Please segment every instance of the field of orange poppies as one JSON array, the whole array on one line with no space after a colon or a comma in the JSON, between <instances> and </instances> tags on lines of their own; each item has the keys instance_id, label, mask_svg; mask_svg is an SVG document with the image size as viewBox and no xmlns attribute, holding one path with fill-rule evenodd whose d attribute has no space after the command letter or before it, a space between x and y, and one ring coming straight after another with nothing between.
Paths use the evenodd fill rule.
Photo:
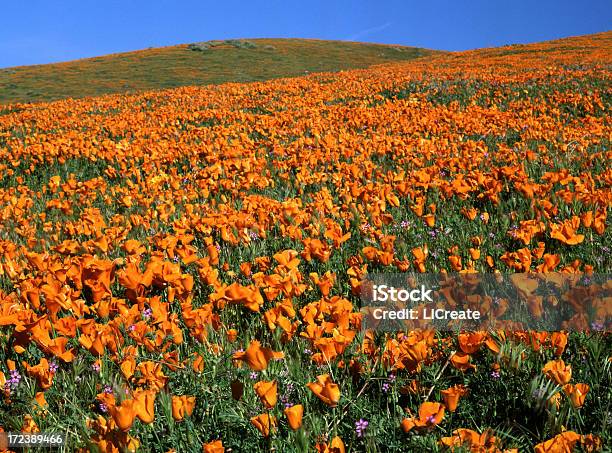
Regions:
<instances>
[{"instance_id":1,"label":"field of orange poppies","mask_svg":"<svg viewBox=\"0 0 612 453\"><path fill-rule=\"evenodd\" d=\"M507 330L452 333L427 330L387 333L361 329L359 287L366 273L431 272L612 273L611 235L608 220L612 203L611 123L612 32L538 44L434 55L362 69L244 84L232 83L35 104L0 105L0 431L65 432L65 451L252 452L436 451L521 452L611 451L612 439L612 343L609 324L573 324L570 332ZM553 301L545 300L538 312L554 310Z\"/></svg>"}]
</instances>

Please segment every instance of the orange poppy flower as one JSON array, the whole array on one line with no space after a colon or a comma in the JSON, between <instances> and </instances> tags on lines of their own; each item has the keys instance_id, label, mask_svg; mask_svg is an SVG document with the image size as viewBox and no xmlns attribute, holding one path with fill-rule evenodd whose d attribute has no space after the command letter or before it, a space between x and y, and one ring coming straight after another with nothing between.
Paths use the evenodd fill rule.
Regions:
<instances>
[{"instance_id":1,"label":"orange poppy flower","mask_svg":"<svg viewBox=\"0 0 612 453\"><path fill-rule=\"evenodd\" d=\"M315 449L316 449L318 453L345 453L345 447L344 443L340 437L336 436L328 443L320 442L315 445Z\"/></svg>"},{"instance_id":2,"label":"orange poppy flower","mask_svg":"<svg viewBox=\"0 0 612 453\"><path fill-rule=\"evenodd\" d=\"M585 236L581 234L577 234L576 232L580 225L580 218L576 216L571 217L573 218L565 220L562 224L551 224L550 227L551 232L550 234L551 238L556 239L568 245L576 245L582 243Z\"/></svg>"},{"instance_id":3,"label":"orange poppy flower","mask_svg":"<svg viewBox=\"0 0 612 453\"><path fill-rule=\"evenodd\" d=\"M603 443L601 437L592 434L582 435L580 440L582 447L586 453L596 452L603 451Z\"/></svg>"},{"instance_id":4,"label":"orange poppy flower","mask_svg":"<svg viewBox=\"0 0 612 453\"><path fill-rule=\"evenodd\" d=\"M428 256L428 246L423 246L425 247L421 247L413 248L411 251L414 257L413 263L417 269L420 273L424 273L426 271L425 262Z\"/></svg>"},{"instance_id":5,"label":"orange poppy flower","mask_svg":"<svg viewBox=\"0 0 612 453\"><path fill-rule=\"evenodd\" d=\"M270 409L276 405L277 399L277 385L276 381L260 381L254 384L254 389L261 401L267 409Z\"/></svg>"},{"instance_id":6,"label":"orange poppy flower","mask_svg":"<svg viewBox=\"0 0 612 453\"><path fill-rule=\"evenodd\" d=\"M331 255L331 249L328 244L318 239L307 238L303 242L305 248L301 255L306 261L310 261L314 258L316 258L323 263L326 263L329 259Z\"/></svg>"},{"instance_id":7,"label":"orange poppy flower","mask_svg":"<svg viewBox=\"0 0 612 453\"><path fill-rule=\"evenodd\" d=\"M311 273L310 276L311 280L318 286L321 293L325 297L329 296L330 291L334 284L336 280L336 274L328 270L324 275L320 277L317 273Z\"/></svg>"},{"instance_id":8,"label":"orange poppy flower","mask_svg":"<svg viewBox=\"0 0 612 453\"><path fill-rule=\"evenodd\" d=\"M267 413L264 413L251 418L250 420L253 425L257 428L264 437L268 437L270 435L271 431L276 425L276 417L272 416Z\"/></svg>"},{"instance_id":9,"label":"orange poppy flower","mask_svg":"<svg viewBox=\"0 0 612 453\"><path fill-rule=\"evenodd\" d=\"M470 363L471 357L470 355L462 352L455 352L450 359L452 366L459 370L464 372L470 370L475 370L476 366Z\"/></svg>"},{"instance_id":10,"label":"orange poppy flower","mask_svg":"<svg viewBox=\"0 0 612 453\"><path fill-rule=\"evenodd\" d=\"M540 351L540 350L542 346L548 339L548 332L544 332L530 331L529 340L534 351Z\"/></svg>"},{"instance_id":11,"label":"orange poppy flower","mask_svg":"<svg viewBox=\"0 0 612 453\"><path fill-rule=\"evenodd\" d=\"M427 226L431 228L434 227L435 223L435 215L433 214L429 214L422 217L425 222L426 222Z\"/></svg>"},{"instance_id":12,"label":"orange poppy flower","mask_svg":"<svg viewBox=\"0 0 612 453\"><path fill-rule=\"evenodd\" d=\"M603 235L606 228L607 209L604 206L597 210L592 226L592 228L598 235Z\"/></svg>"},{"instance_id":13,"label":"orange poppy flower","mask_svg":"<svg viewBox=\"0 0 612 453\"><path fill-rule=\"evenodd\" d=\"M538 241L537 247L532 250L532 252L533 258L537 260L542 259L545 249L545 243L540 241L539 243Z\"/></svg>"},{"instance_id":14,"label":"orange poppy flower","mask_svg":"<svg viewBox=\"0 0 612 453\"><path fill-rule=\"evenodd\" d=\"M556 408L557 411L560 407L561 401L561 396L559 392L557 392L548 398L548 399L546 403L549 409Z\"/></svg>"},{"instance_id":15,"label":"orange poppy flower","mask_svg":"<svg viewBox=\"0 0 612 453\"><path fill-rule=\"evenodd\" d=\"M545 232L546 228L543 222L536 220L527 220L525 221L521 221L518 229L510 230L508 233L508 235L518 240L522 241L524 245L529 245L529 244L535 236L540 235Z\"/></svg>"},{"instance_id":16,"label":"orange poppy flower","mask_svg":"<svg viewBox=\"0 0 612 453\"><path fill-rule=\"evenodd\" d=\"M402 420L401 425L403 431L407 433L413 429L421 430L424 429L429 429L440 423L444 417L445 409L443 405L437 402L425 402L420 405L418 413L418 418L413 417L411 418L406 418Z\"/></svg>"},{"instance_id":17,"label":"orange poppy flower","mask_svg":"<svg viewBox=\"0 0 612 453\"><path fill-rule=\"evenodd\" d=\"M46 358L43 357L37 365L33 366L27 366L27 372L36 379L37 383L42 390L45 390L51 387L55 373L55 372L51 370L50 365Z\"/></svg>"},{"instance_id":18,"label":"orange poppy flower","mask_svg":"<svg viewBox=\"0 0 612 453\"><path fill-rule=\"evenodd\" d=\"M205 364L204 359L201 355L196 353L193 359L192 366L193 370L198 373L200 373L204 370Z\"/></svg>"},{"instance_id":19,"label":"orange poppy flower","mask_svg":"<svg viewBox=\"0 0 612 453\"><path fill-rule=\"evenodd\" d=\"M214 440L216 441L209 442L203 445L203 453L224 453L225 449L223 445L221 440Z\"/></svg>"},{"instance_id":20,"label":"orange poppy flower","mask_svg":"<svg viewBox=\"0 0 612 453\"><path fill-rule=\"evenodd\" d=\"M134 374L135 369L136 367L136 363L134 358L132 357L128 357L122 361L120 365L120 369L125 378L130 379Z\"/></svg>"},{"instance_id":21,"label":"orange poppy flower","mask_svg":"<svg viewBox=\"0 0 612 453\"><path fill-rule=\"evenodd\" d=\"M415 199L415 203L410 205L410 209L419 217L422 217L424 210L424 206L425 200L423 197L419 197Z\"/></svg>"},{"instance_id":22,"label":"orange poppy flower","mask_svg":"<svg viewBox=\"0 0 612 453\"><path fill-rule=\"evenodd\" d=\"M575 446L581 439L580 435L572 431L566 431L546 441L538 444L534 446L535 453L553 453L560 452L558 453L572 452Z\"/></svg>"},{"instance_id":23,"label":"orange poppy flower","mask_svg":"<svg viewBox=\"0 0 612 453\"><path fill-rule=\"evenodd\" d=\"M131 427L134 421L136 414L134 406L134 401L131 399L125 399L119 406L113 405L108 405L108 411L111 415L114 421L120 429L124 431L128 431Z\"/></svg>"},{"instance_id":24,"label":"orange poppy flower","mask_svg":"<svg viewBox=\"0 0 612 453\"><path fill-rule=\"evenodd\" d=\"M34 398L33 405L34 408L36 413L41 416L44 416L45 413L47 408L48 408L48 404L45 397L45 393L41 391L42 392L37 392Z\"/></svg>"},{"instance_id":25,"label":"orange poppy flower","mask_svg":"<svg viewBox=\"0 0 612 453\"><path fill-rule=\"evenodd\" d=\"M136 416L144 423L149 424L153 422L155 418L154 407L156 395L155 391L151 390L142 390L140 389L135 391L133 396L134 404L134 408Z\"/></svg>"},{"instance_id":26,"label":"orange poppy flower","mask_svg":"<svg viewBox=\"0 0 612 453\"><path fill-rule=\"evenodd\" d=\"M478 210L473 207L467 208L463 207L460 211L465 217L471 221L475 220L476 217L478 213Z\"/></svg>"},{"instance_id":27,"label":"orange poppy flower","mask_svg":"<svg viewBox=\"0 0 612 453\"><path fill-rule=\"evenodd\" d=\"M461 397L462 397L468 393L468 389L463 385L460 384L441 391L442 398L447 409L451 412L455 411L459 401Z\"/></svg>"},{"instance_id":28,"label":"orange poppy flower","mask_svg":"<svg viewBox=\"0 0 612 453\"><path fill-rule=\"evenodd\" d=\"M486 339L484 343L490 351L496 354L500 353L500 347L499 340L490 334L488 334ZM502 342L504 337L501 338Z\"/></svg>"},{"instance_id":29,"label":"orange poppy flower","mask_svg":"<svg viewBox=\"0 0 612 453\"><path fill-rule=\"evenodd\" d=\"M114 278L115 262L104 260L98 260L90 257L85 260L83 267L83 282L91 291L92 297L94 302L99 302L105 297L112 295L111 293L110 286Z\"/></svg>"},{"instance_id":30,"label":"orange poppy flower","mask_svg":"<svg viewBox=\"0 0 612 453\"><path fill-rule=\"evenodd\" d=\"M543 366L542 372L552 380L556 382L558 385L562 386L566 384L570 381L572 373L571 365L566 365L562 359L550 361Z\"/></svg>"},{"instance_id":31,"label":"orange poppy flower","mask_svg":"<svg viewBox=\"0 0 612 453\"><path fill-rule=\"evenodd\" d=\"M172 396L172 414L173 418L177 421L181 421L187 416L191 416L195 407L196 400L196 396L189 396L184 395L180 396Z\"/></svg>"},{"instance_id":32,"label":"orange poppy flower","mask_svg":"<svg viewBox=\"0 0 612 453\"><path fill-rule=\"evenodd\" d=\"M227 334L228 341L231 343L235 342L237 338L238 332L236 329L228 329Z\"/></svg>"},{"instance_id":33,"label":"orange poppy flower","mask_svg":"<svg viewBox=\"0 0 612 453\"><path fill-rule=\"evenodd\" d=\"M143 376L137 380L138 384L147 384L150 389L157 391L161 390L167 382L168 378L163 372L162 364L149 361L139 363L136 369Z\"/></svg>"},{"instance_id":34,"label":"orange poppy flower","mask_svg":"<svg viewBox=\"0 0 612 453\"><path fill-rule=\"evenodd\" d=\"M373 263L379 263L386 266L392 263L394 256L392 252L380 250L374 247L369 246L363 248L362 251L367 260Z\"/></svg>"},{"instance_id":35,"label":"orange poppy flower","mask_svg":"<svg viewBox=\"0 0 612 453\"><path fill-rule=\"evenodd\" d=\"M297 404L283 410L287 418L289 426L292 430L296 430L300 428L302 424L303 412L303 405Z\"/></svg>"},{"instance_id":36,"label":"orange poppy flower","mask_svg":"<svg viewBox=\"0 0 612 453\"><path fill-rule=\"evenodd\" d=\"M492 430L488 429L481 434L471 429L460 428L453 431L452 436L444 437L440 440L440 444L451 449L452 452L454 447L465 447L473 452L502 452L499 448L499 441L493 434ZM504 450L504 453L518 453L518 450L514 449L512 450Z\"/></svg>"},{"instance_id":37,"label":"orange poppy flower","mask_svg":"<svg viewBox=\"0 0 612 453\"><path fill-rule=\"evenodd\" d=\"M478 332L460 333L458 336L458 342L461 349L464 353L468 354L472 354L478 351L487 338L487 333L483 331L476 331Z\"/></svg>"},{"instance_id":38,"label":"orange poppy flower","mask_svg":"<svg viewBox=\"0 0 612 453\"><path fill-rule=\"evenodd\" d=\"M452 269L455 271L461 271L463 268L462 260L460 256L452 255L451 254L448 258L450 264Z\"/></svg>"},{"instance_id":39,"label":"orange poppy flower","mask_svg":"<svg viewBox=\"0 0 612 453\"><path fill-rule=\"evenodd\" d=\"M27 433L39 433L40 429L32 416L28 414L27 413L24 417L23 422L21 429L22 432Z\"/></svg>"},{"instance_id":40,"label":"orange poppy flower","mask_svg":"<svg viewBox=\"0 0 612 453\"><path fill-rule=\"evenodd\" d=\"M92 336L82 334L78 340L81 345L82 346L94 355L98 356L102 356L105 350L104 346L99 335L95 335L92 339Z\"/></svg>"},{"instance_id":41,"label":"orange poppy flower","mask_svg":"<svg viewBox=\"0 0 612 453\"><path fill-rule=\"evenodd\" d=\"M583 383L576 384L567 384L563 386L563 390L566 395L571 399L572 404L575 408L579 408L583 406L586 397L590 389L590 385Z\"/></svg>"},{"instance_id":42,"label":"orange poppy flower","mask_svg":"<svg viewBox=\"0 0 612 453\"><path fill-rule=\"evenodd\" d=\"M568 337L566 333L562 332L553 332L550 339L552 347L554 348L554 353L557 357L561 356L564 351L567 344Z\"/></svg>"},{"instance_id":43,"label":"orange poppy flower","mask_svg":"<svg viewBox=\"0 0 612 453\"><path fill-rule=\"evenodd\" d=\"M234 353L233 358L237 360L244 361L253 371L261 371L267 368L268 364L271 359L280 359L284 357L283 352L275 352L268 348L261 347L261 343L257 340L253 340L250 344L246 351L241 351Z\"/></svg>"},{"instance_id":44,"label":"orange poppy flower","mask_svg":"<svg viewBox=\"0 0 612 453\"><path fill-rule=\"evenodd\" d=\"M263 298L258 288L253 285L246 287L234 282L224 290L224 299L232 303L243 305L252 311L259 312L260 308L264 302Z\"/></svg>"},{"instance_id":45,"label":"orange poppy flower","mask_svg":"<svg viewBox=\"0 0 612 453\"><path fill-rule=\"evenodd\" d=\"M334 407L337 405L340 399L340 389L338 385L332 381L329 374L318 375L316 382L306 384L309 389L320 399L329 406Z\"/></svg>"},{"instance_id":46,"label":"orange poppy flower","mask_svg":"<svg viewBox=\"0 0 612 453\"><path fill-rule=\"evenodd\" d=\"M427 342L423 340L419 341L415 341L411 337L409 340L400 344L399 349L399 358L402 366L410 372L419 371L423 362L427 359L431 351L427 344Z\"/></svg>"},{"instance_id":47,"label":"orange poppy flower","mask_svg":"<svg viewBox=\"0 0 612 453\"><path fill-rule=\"evenodd\" d=\"M348 240L351 236L350 231L343 235L342 227L336 223L331 221L327 224L327 228L324 235L327 238L333 241L333 246L338 249L340 245Z\"/></svg>"},{"instance_id":48,"label":"orange poppy flower","mask_svg":"<svg viewBox=\"0 0 612 453\"><path fill-rule=\"evenodd\" d=\"M523 248L513 252L507 252L503 254L500 258L507 266L515 270L518 274L512 274L515 275L520 275L520 273L524 273L529 271L532 263L532 256L530 250L527 248Z\"/></svg>"},{"instance_id":49,"label":"orange poppy flower","mask_svg":"<svg viewBox=\"0 0 612 453\"><path fill-rule=\"evenodd\" d=\"M547 254L549 253L543 255L543 260L544 262L536 267L536 271L539 273L549 273L554 271L554 270L559 264L561 260L560 256L557 254Z\"/></svg>"},{"instance_id":50,"label":"orange poppy flower","mask_svg":"<svg viewBox=\"0 0 612 453\"><path fill-rule=\"evenodd\" d=\"M479 260L481 256L481 252L480 249L474 248L469 248L469 252L472 259L475 260Z\"/></svg>"}]
</instances>

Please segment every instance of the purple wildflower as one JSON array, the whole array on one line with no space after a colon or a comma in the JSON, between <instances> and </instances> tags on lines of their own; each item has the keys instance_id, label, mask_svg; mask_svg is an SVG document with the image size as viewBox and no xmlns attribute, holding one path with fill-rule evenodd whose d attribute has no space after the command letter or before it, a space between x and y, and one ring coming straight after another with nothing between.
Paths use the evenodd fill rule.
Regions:
<instances>
[{"instance_id":1,"label":"purple wildflower","mask_svg":"<svg viewBox=\"0 0 612 453\"><path fill-rule=\"evenodd\" d=\"M16 388L19 384L22 378L21 374L16 370L11 370L10 372L10 376L9 380L5 383L5 388L11 389L12 388Z\"/></svg>"},{"instance_id":2,"label":"purple wildflower","mask_svg":"<svg viewBox=\"0 0 612 453\"><path fill-rule=\"evenodd\" d=\"M363 437L366 430L369 424L368 420L361 419L356 422L355 421L356 431L357 437Z\"/></svg>"}]
</instances>

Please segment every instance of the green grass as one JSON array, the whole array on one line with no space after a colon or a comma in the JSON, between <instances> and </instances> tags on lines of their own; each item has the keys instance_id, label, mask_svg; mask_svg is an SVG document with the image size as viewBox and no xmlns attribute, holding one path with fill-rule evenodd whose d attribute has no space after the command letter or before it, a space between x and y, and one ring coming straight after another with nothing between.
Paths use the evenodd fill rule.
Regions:
<instances>
[{"instance_id":1,"label":"green grass","mask_svg":"<svg viewBox=\"0 0 612 453\"><path fill-rule=\"evenodd\" d=\"M132 92L196 85L218 84L228 82L248 82L303 75L308 72L325 72L361 68L392 61L404 61L431 54L436 52L420 48L349 42L296 39L257 39L245 40L212 41L201 47L206 50L191 49L189 45L183 45L115 54L63 63L19 67L0 69L0 103L24 103Z\"/></svg>"}]
</instances>

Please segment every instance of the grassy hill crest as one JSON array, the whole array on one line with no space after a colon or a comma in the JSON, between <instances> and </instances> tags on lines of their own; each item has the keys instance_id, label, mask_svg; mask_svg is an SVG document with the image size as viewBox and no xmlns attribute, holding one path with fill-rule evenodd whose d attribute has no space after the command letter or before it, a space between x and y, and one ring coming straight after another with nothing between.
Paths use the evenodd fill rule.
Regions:
<instances>
[{"instance_id":1,"label":"grassy hill crest","mask_svg":"<svg viewBox=\"0 0 612 453\"><path fill-rule=\"evenodd\" d=\"M0 69L0 104L50 101L65 98L78 98L108 94L144 91L184 86L216 84L228 82L248 82L303 75L310 72L323 72L362 68L376 64L409 60L437 52L420 48L366 43L301 39L235 39L231 40L218 40L120 53L60 63L17 67Z\"/></svg>"}]
</instances>

